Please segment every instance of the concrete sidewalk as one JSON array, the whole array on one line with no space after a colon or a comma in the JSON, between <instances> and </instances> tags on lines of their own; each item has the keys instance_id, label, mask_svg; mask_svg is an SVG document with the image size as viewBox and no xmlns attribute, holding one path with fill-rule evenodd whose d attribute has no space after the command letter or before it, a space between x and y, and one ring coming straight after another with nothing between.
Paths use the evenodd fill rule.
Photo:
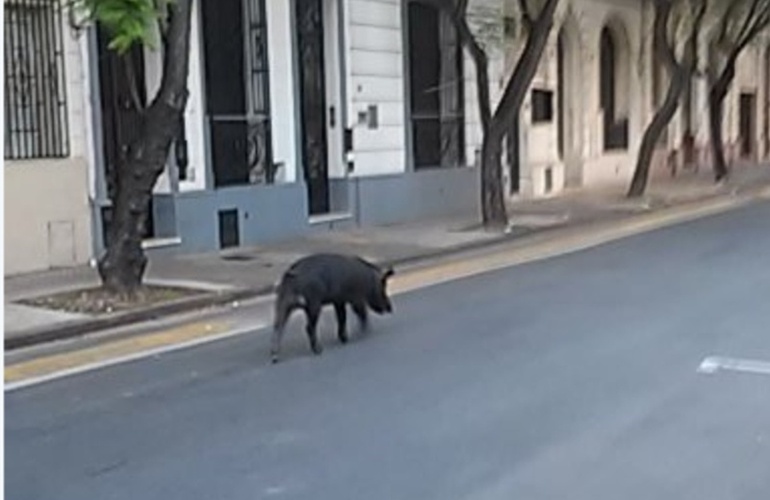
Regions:
<instances>
[{"instance_id":1,"label":"concrete sidewalk","mask_svg":"<svg viewBox=\"0 0 770 500\"><path fill-rule=\"evenodd\" d=\"M770 166L736 167L729 182L715 186L709 172L683 175L673 180L656 180L652 182L647 196L639 200L626 200L622 188L571 192L549 199L513 201L509 207L512 226L507 234L485 232L478 223L476 214L447 219L436 219L398 225L319 233L278 244L232 249L220 252L181 256L158 256L150 259L146 283L187 286L211 292L197 297L146 309L111 315L90 316L38 309L14 303L21 299L95 286L99 283L96 270L87 266L5 277L5 330L6 348L18 347L41 340L74 335L149 318L223 303L268 292L285 268L300 256L317 251L339 251L359 254L379 262L402 263L435 257L524 237L544 230L596 222L619 221L636 214L711 197L727 195L770 184Z\"/></svg>"}]
</instances>

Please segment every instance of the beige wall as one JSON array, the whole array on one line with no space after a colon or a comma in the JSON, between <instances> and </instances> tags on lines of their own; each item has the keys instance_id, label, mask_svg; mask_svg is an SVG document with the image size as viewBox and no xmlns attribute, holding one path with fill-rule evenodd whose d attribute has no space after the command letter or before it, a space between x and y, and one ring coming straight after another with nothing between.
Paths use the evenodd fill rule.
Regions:
<instances>
[{"instance_id":1,"label":"beige wall","mask_svg":"<svg viewBox=\"0 0 770 500\"><path fill-rule=\"evenodd\" d=\"M553 30L531 88L553 91L554 120L550 123L532 124L531 93L525 100L522 111L522 157L520 185L523 195L536 197L561 193L566 186L569 178L572 185L589 186L629 182L632 173L633 162L640 142L644 124L648 117L648 107L646 101L650 91L644 77L650 66L643 63L648 51L642 35L649 14L636 2L621 2L611 3L592 0L567 0L562 2L557 12ZM623 151L603 151L603 120L600 108L599 75L599 37L604 25L610 25L618 37L620 55L619 62L624 69L617 76L620 85L629 90L616 94L617 109L629 117L629 148ZM558 37L562 29L565 35L564 69L566 85L563 89L565 106L564 154L559 156L557 135L558 121ZM506 73L510 74L514 69L521 47L511 46L506 57ZM552 191L548 194L544 188L545 173L550 170L553 183Z\"/></svg>"},{"instance_id":2,"label":"beige wall","mask_svg":"<svg viewBox=\"0 0 770 500\"><path fill-rule=\"evenodd\" d=\"M594 187L611 184L625 185L630 181L644 130L654 114L652 99L652 37L648 35L652 26L653 14L651 2L609 2L601 0L562 0L556 15L553 31L532 87L553 90L555 120L547 124L532 124L530 96L526 98L522 111L522 163L520 184L524 196L544 196L543 176L546 169L551 169L555 185L553 195L565 188L567 178L578 179L581 187ZM618 106L627 109L629 116L629 148L624 151L603 151L603 122L599 104L599 39L602 27L610 25L624 40L622 61L629 94ZM770 40L758 40L740 59L737 74L724 108L724 138L728 160L737 160L740 92L755 92L757 97L755 146L757 159L766 158L770 152L770 140L765 147L764 121L770 112L765 105L766 73L766 49L770 44ZM565 54L566 87L565 154L560 158L557 149L558 84L557 43L559 31L564 29L568 47ZM708 118L705 84L701 79L695 92L692 113L697 145L702 152L700 164L710 169ZM657 152L654 163L655 173L668 175L666 160L671 151L680 151L685 122L681 107L669 128L669 146ZM510 75L516 64L521 47L514 44L507 49L505 60L505 74ZM707 44L703 39L701 53L706 54Z\"/></svg>"},{"instance_id":3,"label":"beige wall","mask_svg":"<svg viewBox=\"0 0 770 500\"><path fill-rule=\"evenodd\" d=\"M89 117L88 68L83 64L86 48L85 32L71 30L66 15L62 16L65 83L67 110L69 158L59 159L4 160L5 216L5 275L63 267L87 263L92 255L91 217L89 207L89 190L93 180L89 178L88 162L92 160L92 141Z\"/></svg>"},{"instance_id":4,"label":"beige wall","mask_svg":"<svg viewBox=\"0 0 770 500\"><path fill-rule=\"evenodd\" d=\"M69 266L86 263L91 256L91 228L87 190L87 163L81 159L49 160L6 161L4 169L5 193L5 275L65 266Z\"/></svg>"}]
</instances>

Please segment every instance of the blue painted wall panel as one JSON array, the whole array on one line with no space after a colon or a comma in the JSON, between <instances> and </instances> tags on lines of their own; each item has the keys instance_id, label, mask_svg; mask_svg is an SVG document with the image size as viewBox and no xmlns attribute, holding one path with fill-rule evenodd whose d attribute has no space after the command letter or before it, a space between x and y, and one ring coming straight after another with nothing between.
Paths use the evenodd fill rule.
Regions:
<instances>
[{"instance_id":1,"label":"blue painted wall panel","mask_svg":"<svg viewBox=\"0 0 770 500\"><path fill-rule=\"evenodd\" d=\"M207 252L219 250L218 211L236 208L239 212L240 245L250 246L295 238L318 231L402 223L426 218L479 213L479 170L474 168L453 169L438 169L389 175L330 180L330 192L335 212L350 212L352 218L310 226L307 214L306 188L303 182L261 186L240 186L208 191L187 192L174 195L174 207L169 207L165 198L156 207L156 211L164 211L164 217L175 213L177 233L183 242L174 248L181 253ZM163 227L164 236L170 229Z\"/></svg>"},{"instance_id":2,"label":"blue painted wall panel","mask_svg":"<svg viewBox=\"0 0 770 500\"><path fill-rule=\"evenodd\" d=\"M304 184L298 183L267 186L241 186L202 192L180 193L177 198L177 211L179 234L182 239L182 252L201 252L219 249L218 215L219 210L238 209L239 215L240 245L255 245L298 236L307 231L307 213Z\"/></svg>"},{"instance_id":3,"label":"blue painted wall panel","mask_svg":"<svg viewBox=\"0 0 770 500\"><path fill-rule=\"evenodd\" d=\"M477 213L479 209L479 171L475 168L460 168L456 169L438 169L412 172L396 175L378 176L355 178L356 185L350 187L354 190L354 197L358 204L357 220L360 225L378 225L412 221L425 218Z\"/></svg>"}]
</instances>

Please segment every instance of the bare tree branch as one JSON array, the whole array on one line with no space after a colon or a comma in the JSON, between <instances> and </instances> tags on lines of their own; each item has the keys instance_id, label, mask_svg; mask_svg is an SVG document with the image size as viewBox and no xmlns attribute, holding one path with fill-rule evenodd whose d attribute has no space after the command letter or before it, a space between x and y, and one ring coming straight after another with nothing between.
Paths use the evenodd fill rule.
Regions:
<instances>
[{"instance_id":1,"label":"bare tree branch","mask_svg":"<svg viewBox=\"0 0 770 500\"><path fill-rule=\"evenodd\" d=\"M718 53L713 53L711 61L707 68L709 77L709 122L714 162L715 179L719 181L727 177L729 173L724 154L722 140L723 102L736 75L737 62L742 51L755 39L758 34L770 25L770 0L753 0L747 5L748 0L734 0L728 7L720 26L720 33L718 41L724 60L719 62ZM737 23L740 27L736 35L732 38L729 33L729 27L730 23Z\"/></svg>"},{"instance_id":2,"label":"bare tree branch","mask_svg":"<svg viewBox=\"0 0 770 500\"><path fill-rule=\"evenodd\" d=\"M744 19L741 27L735 39L736 42L735 45L741 44L748 32L750 32L754 23L756 19L756 13L759 6L761 0L752 0L749 10ZM738 5L742 2L738 1L734 1L734 5Z\"/></svg>"},{"instance_id":3,"label":"bare tree branch","mask_svg":"<svg viewBox=\"0 0 770 500\"><path fill-rule=\"evenodd\" d=\"M527 0L518 0L521 18L525 28L528 31L532 30L534 24L534 20L530 9L528 3L527 5Z\"/></svg>"},{"instance_id":4,"label":"bare tree branch","mask_svg":"<svg viewBox=\"0 0 770 500\"><path fill-rule=\"evenodd\" d=\"M455 16L454 23L461 41L464 46L468 49L476 65L477 81L480 116L483 132L486 133L489 128L491 122L492 116L489 91L488 66L488 58L486 53L472 34L464 15Z\"/></svg>"},{"instance_id":5,"label":"bare tree branch","mask_svg":"<svg viewBox=\"0 0 770 500\"><path fill-rule=\"evenodd\" d=\"M524 78L516 73L526 70L519 63L516 67L504 90L502 99L500 101L494 114L496 117L500 110L510 109L518 111L522 103L514 101L523 98L523 93L513 91L513 86L520 84L520 80L530 82L532 78ZM553 24L553 14L558 4L559 0L547 0L545 4L540 11L532 26L531 34L536 34L545 39L541 40L544 45L550 33L551 28ZM520 55L521 59L525 57L527 49L531 47L534 51L541 43L528 43L525 47L525 54Z\"/></svg>"},{"instance_id":6,"label":"bare tree branch","mask_svg":"<svg viewBox=\"0 0 770 500\"><path fill-rule=\"evenodd\" d=\"M734 12L737 10L741 3L741 0L737 0L730 3L725 12L720 25L720 33L718 39L719 43L726 43L728 38L728 34L730 22L733 18Z\"/></svg>"},{"instance_id":7,"label":"bare tree branch","mask_svg":"<svg viewBox=\"0 0 770 500\"><path fill-rule=\"evenodd\" d=\"M737 48L740 53L758 34L770 25L770 2L765 2L763 9L758 13L755 12L754 17L754 21L751 27L745 32L743 39L740 40Z\"/></svg>"},{"instance_id":8,"label":"bare tree branch","mask_svg":"<svg viewBox=\"0 0 770 500\"><path fill-rule=\"evenodd\" d=\"M703 22L708 11L708 6L709 0L700 0L696 9L689 43L693 58L693 72L696 71L699 58L698 55L699 48L698 39L699 34L702 28Z\"/></svg>"}]
</instances>

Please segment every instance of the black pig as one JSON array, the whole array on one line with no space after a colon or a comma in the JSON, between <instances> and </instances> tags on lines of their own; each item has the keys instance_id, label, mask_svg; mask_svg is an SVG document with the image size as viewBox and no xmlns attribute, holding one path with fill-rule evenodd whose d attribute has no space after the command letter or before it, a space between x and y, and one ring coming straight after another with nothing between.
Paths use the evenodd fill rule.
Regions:
<instances>
[{"instance_id":1,"label":"black pig","mask_svg":"<svg viewBox=\"0 0 770 500\"><path fill-rule=\"evenodd\" d=\"M322 307L329 304L334 305L338 327L338 338L343 344L348 341L346 326L346 305L350 304L360 323L362 330L367 328L367 307L380 315L392 312L392 305L386 291L387 281L394 273L391 267L384 269L357 256L326 253L320 253L304 257L292 264L283 275L277 287L277 296L275 306L274 328L271 341L271 359L274 364L278 361L281 342L285 325L294 309L304 309L307 321L306 330L312 351L316 354L321 354L322 348L317 338L316 327Z\"/></svg>"}]
</instances>

